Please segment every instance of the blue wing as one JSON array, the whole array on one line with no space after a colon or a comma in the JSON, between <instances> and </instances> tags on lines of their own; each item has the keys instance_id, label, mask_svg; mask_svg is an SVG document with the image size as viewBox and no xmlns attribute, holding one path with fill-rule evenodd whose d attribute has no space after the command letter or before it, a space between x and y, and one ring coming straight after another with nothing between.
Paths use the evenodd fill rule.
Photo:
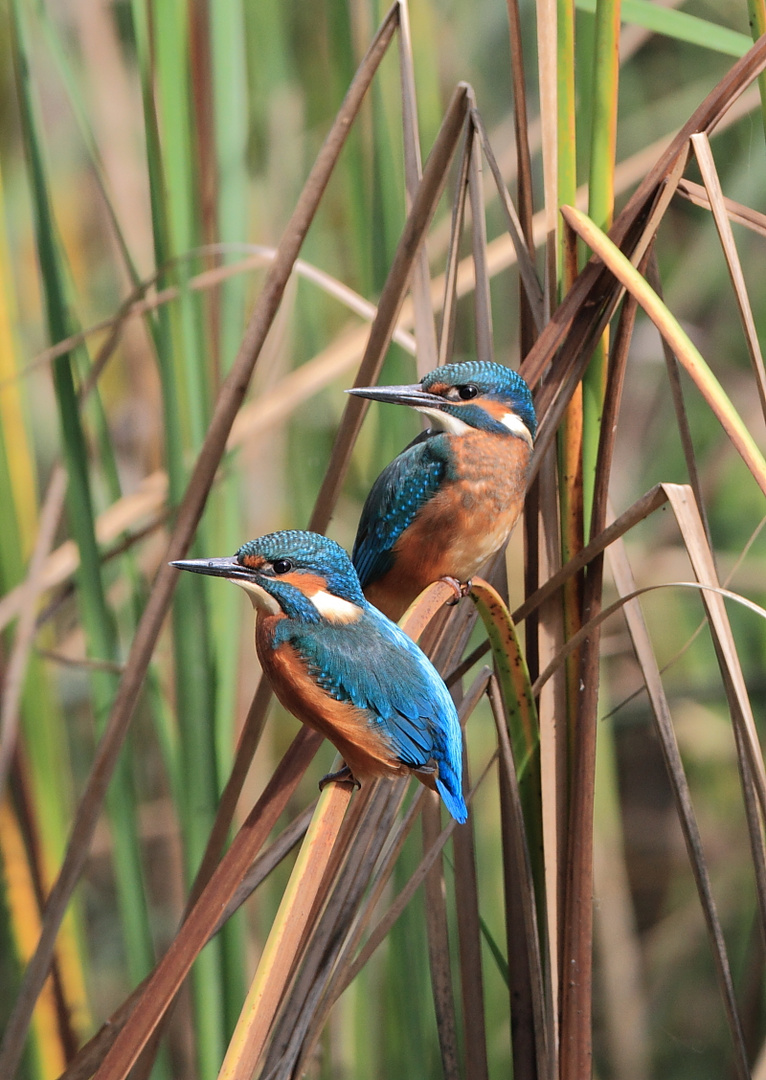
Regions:
<instances>
[{"instance_id":1,"label":"blue wing","mask_svg":"<svg viewBox=\"0 0 766 1080\"><path fill-rule=\"evenodd\" d=\"M462 736L455 706L444 683L424 653L394 624L369 605L361 620L353 624L353 630L320 624L291 628L289 619L280 624L281 636L293 646L307 665L310 673L319 685L337 700L350 702L366 712L370 723L376 725L391 747L392 756L415 770L434 760L440 768L437 786L450 812L460 821L465 820L466 812L461 790L462 756Z\"/></svg>"},{"instance_id":2,"label":"blue wing","mask_svg":"<svg viewBox=\"0 0 766 1080\"><path fill-rule=\"evenodd\" d=\"M425 432L406 448L379 475L368 496L363 509L352 554L352 560L363 588L389 571L395 559L392 550L399 537L412 522L422 506L437 493L447 473L447 443L440 433Z\"/></svg>"}]
</instances>

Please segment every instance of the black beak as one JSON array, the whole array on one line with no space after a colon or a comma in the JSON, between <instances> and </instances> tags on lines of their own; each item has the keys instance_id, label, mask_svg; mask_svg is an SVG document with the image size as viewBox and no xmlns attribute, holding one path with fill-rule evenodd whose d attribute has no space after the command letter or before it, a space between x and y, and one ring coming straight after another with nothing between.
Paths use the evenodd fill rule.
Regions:
<instances>
[{"instance_id":1,"label":"black beak","mask_svg":"<svg viewBox=\"0 0 766 1080\"><path fill-rule=\"evenodd\" d=\"M169 564L179 569L212 576L217 576L230 579L241 579L252 580L253 572L239 563L235 557L222 557L220 558L211 558L173 561Z\"/></svg>"},{"instance_id":2,"label":"black beak","mask_svg":"<svg viewBox=\"0 0 766 1080\"><path fill-rule=\"evenodd\" d=\"M356 387L346 390L346 393L379 401L406 405L416 408L442 408L446 403L444 398L426 391L418 384L407 385Z\"/></svg>"}]
</instances>

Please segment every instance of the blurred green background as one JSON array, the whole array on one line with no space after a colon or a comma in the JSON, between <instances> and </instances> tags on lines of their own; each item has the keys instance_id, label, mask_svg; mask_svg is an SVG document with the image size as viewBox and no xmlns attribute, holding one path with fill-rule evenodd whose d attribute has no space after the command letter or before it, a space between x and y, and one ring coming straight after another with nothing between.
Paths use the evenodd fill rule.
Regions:
<instances>
[{"instance_id":1,"label":"blurred green background","mask_svg":"<svg viewBox=\"0 0 766 1080\"><path fill-rule=\"evenodd\" d=\"M130 496L167 475L170 513L184 489L220 384L236 352L263 270L245 266L249 245L275 246L321 143L385 7L365 0L180 2L7 0L0 5L0 507L0 583L7 594L24 578L53 466L63 459L71 484L53 547L74 538L83 558L73 589L71 570L44 597L22 697L20 737L3 796L0 841L0 1024L4 1021L39 922L37 907L60 861L72 812L166 537L163 501L131 510ZM60 985L39 1011L24 1068L28 1077L58 1075L70 1040L82 1040L116 1007L170 941L202 851L257 675L249 604L218 582L179 581L172 623L159 648L59 952ZM606 624L601 711L614 734L616 772L604 768L604 800L621 799L625 859L650 1032L647 1076L706 1078L724 1076L729 1050L702 921L644 696L623 623ZM362 320L314 281L293 281L255 374L248 401L266 403L226 458L191 555L227 555L252 535L307 523L363 342ZM755 1038L764 1036L763 961L728 713L706 633L675 659L702 618L698 597L672 588L648 597L644 608L666 681L741 995ZM303 247L302 258L373 302L384 282L405 217L398 62L394 51L385 60ZM334 1015L316 1076L440 1076L419 895ZM502 0L413 0L410 12L422 150L427 154L456 81L470 81L512 193L515 174L507 18ZM652 145L678 128L732 64L717 26L749 34L744 0L683 5L707 24L708 47L624 26L617 159L633 163L633 179L616 185L618 207L657 157ZM710 213L675 199L656 244L667 301L710 363L761 446L764 428L731 288ZM288 873L282 866L199 961L191 995L177 1010L156 1076L214 1076ZM638 317L610 491L618 513L658 481L686 482L686 471L658 335ZM757 603L766 600L766 542L760 533L740 564L738 560L764 513L762 495L694 389L686 400L720 575ZM350 548L362 502L376 473L419 429L407 412L372 406L330 533ZM758 98L712 142L724 194L766 214L764 131ZM685 551L667 513L633 531L628 546L640 584L690 578ZM181 295L127 321L97 383L78 409L77 399L110 333L102 328L51 362L48 345L114 317L131 293L151 298L172 287ZM586 180L593 62L593 14L576 16L578 180ZM513 266L492 276L496 356L518 365L518 278ZM730 615L757 718L766 704L763 623L733 606ZM482 913L491 935L503 938L498 832L490 826L477 834ZM491 1075L509 1071L508 1018L501 977L488 952L485 966ZM278 711L269 723L242 801L246 810L295 732L295 721ZM734 227L761 339L766 325L764 236ZM522 6L538 210L542 205L534 7ZM336 364L292 408L277 411L274 387L322 353ZM622 1077L608 998L602 986L596 1016L598 1075ZM444 270L452 192L449 184L427 246L434 277ZM473 301L466 295L458 309L456 355L473 353ZM413 381L414 359L393 344L380 381ZM511 606L522 598L520 534L508 549ZM127 509L108 539L94 543L94 521L116 503ZM9 659L17 610L5 607L0 662ZM489 744L476 723L469 734L471 759L480 761ZM488 199L489 241L504 233L497 200ZM290 813L313 799L318 771L312 770ZM420 855L412 837L397 873L403 880Z\"/></svg>"}]
</instances>

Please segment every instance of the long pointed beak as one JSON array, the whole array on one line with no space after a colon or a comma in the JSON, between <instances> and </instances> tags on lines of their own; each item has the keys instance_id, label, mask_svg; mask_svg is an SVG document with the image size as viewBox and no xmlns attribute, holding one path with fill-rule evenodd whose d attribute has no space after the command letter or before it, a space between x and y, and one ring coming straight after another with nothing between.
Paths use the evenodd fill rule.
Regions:
<instances>
[{"instance_id":1,"label":"long pointed beak","mask_svg":"<svg viewBox=\"0 0 766 1080\"><path fill-rule=\"evenodd\" d=\"M221 557L219 558L209 558L173 561L169 564L179 569L212 576L217 576L230 579L241 579L252 580L252 572L240 564L235 557Z\"/></svg>"},{"instance_id":2,"label":"long pointed beak","mask_svg":"<svg viewBox=\"0 0 766 1080\"><path fill-rule=\"evenodd\" d=\"M406 405L416 408L427 408L436 409L443 408L445 402L444 398L423 390L419 383L409 385L398 385L363 387L356 387L346 390L346 393L379 401Z\"/></svg>"}]
</instances>

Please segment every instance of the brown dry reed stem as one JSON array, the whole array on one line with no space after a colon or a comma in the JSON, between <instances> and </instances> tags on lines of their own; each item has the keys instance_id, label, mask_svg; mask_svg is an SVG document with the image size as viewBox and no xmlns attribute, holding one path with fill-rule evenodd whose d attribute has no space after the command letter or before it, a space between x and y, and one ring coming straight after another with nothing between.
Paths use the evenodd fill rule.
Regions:
<instances>
[{"instance_id":1,"label":"brown dry reed stem","mask_svg":"<svg viewBox=\"0 0 766 1080\"><path fill-rule=\"evenodd\" d=\"M524 239L522 224L504 182L501 171L488 137L484 123L478 110L474 106L471 110L471 122L478 135L482 149L494 179L505 221L506 227L515 251L521 280L522 294L530 312L535 328L538 332L542 329L544 300L542 286L539 280L533 257L534 249L532 236L531 253Z\"/></svg>"},{"instance_id":2,"label":"brown dry reed stem","mask_svg":"<svg viewBox=\"0 0 766 1080\"><path fill-rule=\"evenodd\" d=\"M258 966L219 1074L219 1080L248 1080L253 1075L294 965L304 932L311 923L312 907L327 869L353 790L353 783L336 783L329 784L321 797L259 961Z\"/></svg>"},{"instance_id":3,"label":"brown dry reed stem","mask_svg":"<svg viewBox=\"0 0 766 1080\"><path fill-rule=\"evenodd\" d=\"M511 974L514 967L519 968L523 979L517 981L524 990L523 996L512 995L512 1028L514 1068L516 1075L520 1064L524 1069L523 1075L536 1076L540 1079L551 1076L550 1041L552 1032L547 1021L551 1006L546 999L534 882L518 780L518 766L514 757L499 686L494 675L489 681L488 694L498 737L503 849L507 919L512 912L519 916L521 925L508 928L523 931L508 938L508 961ZM524 949L512 955L512 946L520 941L524 943Z\"/></svg>"},{"instance_id":4,"label":"brown dry reed stem","mask_svg":"<svg viewBox=\"0 0 766 1080\"><path fill-rule=\"evenodd\" d=\"M766 37L760 39L730 70L705 99L678 133L643 180L609 231L610 240L627 253L632 253L657 193L680 158L686 158L690 136L699 131L711 132L732 104L766 67ZM530 385L536 386L555 353L563 346L558 362L568 368L576 359L583 346L591 336L600 337L602 318L594 329L593 305L602 306L607 313L615 292L614 279L597 261L592 259L584 269L523 362L521 370Z\"/></svg>"},{"instance_id":5,"label":"brown dry reed stem","mask_svg":"<svg viewBox=\"0 0 766 1080\"><path fill-rule=\"evenodd\" d=\"M492 314L489 277L486 255L487 242L485 210L481 166L481 143L474 124L475 103L471 92L470 128L471 132L471 149L469 165L468 185L471 214L472 253L474 266L475 284L473 295L474 305L474 326L477 360L487 362L494 361L494 347L492 327Z\"/></svg>"},{"instance_id":6,"label":"brown dry reed stem","mask_svg":"<svg viewBox=\"0 0 766 1080\"><path fill-rule=\"evenodd\" d=\"M293 1041L302 1042L297 1066L292 1071L283 1067L278 1076L299 1074L309 1059L334 1004L348 984L347 973L360 942L371 918L378 910L379 904L390 878L404 842L424 804L427 792L422 788L415 796L396 831L391 833L386 841L386 848L371 878L362 906L338 948L327 955L322 969L314 980L312 996L316 1004L312 1013L304 1009L304 1019L293 1028ZM478 675L460 703L459 712L462 725L471 714L485 692L490 674L489 669L484 668ZM471 836L471 828L456 830L455 838ZM483 1017L480 1028L471 1033L473 1041L483 1032ZM469 1004L464 1001L464 1024L468 1022ZM286 1013L281 1021L286 1027L293 1017ZM394 922L404 908L398 908L390 925ZM286 1050L282 1061L292 1059ZM466 1032L466 1052L471 1042ZM474 1068L476 1063L466 1063L466 1069ZM280 1048L272 1046L271 1057ZM407 632L413 632L410 624Z\"/></svg>"},{"instance_id":7,"label":"brown dry reed stem","mask_svg":"<svg viewBox=\"0 0 766 1080\"><path fill-rule=\"evenodd\" d=\"M456 830L453 839L455 901L460 962L459 969L463 1017L463 1031L466 1080L489 1080L489 1070L487 1050L485 1004L482 970L481 931L479 907L478 880L475 852L475 817L469 818L468 827ZM467 750L464 742L463 753L464 773L467 785L471 786Z\"/></svg>"},{"instance_id":8,"label":"brown dry reed stem","mask_svg":"<svg viewBox=\"0 0 766 1080\"><path fill-rule=\"evenodd\" d=\"M272 844L259 855L251 865L217 922L210 928L206 943L214 936L273 870L302 839L307 830L316 806L315 802L310 805L282 831ZM88 1042L81 1047L59 1080L86 1080L93 1075L126 1022L151 977L151 973L138 985Z\"/></svg>"},{"instance_id":9,"label":"brown dry reed stem","mask_svg":"<svg viewBox=\"0 0 766 1080\"><path fill-rule=\"evenodd\" d=\"M425 878L425 912L429 962L438 1036L444 1080L460 1080L460 1070L458 1057L456 1016L453 990L446 905L446 892L442 860L440 855L433 862ZM425 795L422 818L422 835L424 857L438 838L441 822L439 795L428 791Z\"/></svg>"},{"instance_id":10,"label":"brown dry reed stem","mask_svg":"<svg viewBox=\"0 0 766 1080\"><path fill-rule=\"evenodd\" d=\"M450 235L447 250L446 269L444 275L441 327L439 339L439 364L442 365L448 362L453 353L457 311L458 281L460 258L460 245L464 224L472 141L470 129L466 128L458 161L457 178L452 204Z\"/></svg>"},{"instance_id":11,"label":"brown dry reed stem","mask_svg":"<svg viewBox=\"0 0 766 1080\"><path fill-rule=\"evenodd\" d=\"M518 0L507 0L509 30L514 123L517 169L517 186L516 199L521 230L530 258L534 260L533 213L533 188L523 50L522 45L521 21ZM525 356L531 347L540 327L529 305L524 287L520 283L520 341L521 355Z\"/></svg>"},{"instance_id":12,"label":"brown dry reed stem","mask_svg":"<svg viewBox=\"0 0 766 1080\"><path fill-rule=\"evenodd\" d=\"M422 176L422 165L417 115L414 67L407 0L400 0L399 25L399 50L405 183L408 207L415 198ZM430 272L426 248L422 244L416 257L412 275L412 297L415 332L417 342L416 359L418 374L422 375L436 366L438 352L430 285Z\"/></svg>"},{"instance_id":13,"label":"brown dry reed stem","mask_svg":"<svg viewBox=\"0 0 766 1080\"><path fill-rule=\"evenodd\" d=\"M137 1004L96 1074L98 1080L124 1080L169 1006L216 922L221 911L236 893L245 874L267 838L321 744L321 736L307 728L302 727L243 824L200 897L149 980Z\"/></svg>"},{"instance_id":14,"label":"brown dry reed stem","mask_svg":"<svg viewBox=\"0 0 766 1080\"><path fill-rule=\"evenodd\" d=\"M398 9L396 4L389 12L361 64L314 165L278 247L231 370L221 388L208 429L184 497L180 505L167 552L167 561L183 557L192 539L225 448L227 438L282 297L294 263L361 103L396 29ZM165 563L160 569L146 607L137 628L124 673L73 826L62 868L49 896L41 935L34 955L27 968L0 1049L0 1075L11 1078L17 1070L34 1004L42 987L51 960L55 939L70 896L82 871L100 809L175 587L176 571Z\"/></svg>"},{"instance_id":15,"label":"brown dry reed stem","mask_svg":"<svg viewBox=\"0 0 766 1080\"><path fill-rule=\"evenodd\" d=\"M592 1016L593 878L593 821L596 777L596 753L600 668L600 626L596 625L583 640L582 649L573 651L570 662L575 678L575 732L571 743L572 779L568 824L568 845L564 903L564 967L569 990L563 997L561 1057L575 1077L592 1056L590 1021L587 1031L579 1016ZM624 303L610 359L597 459L591 529L597 533L604 530L608 484L618 414L629 348L638 305L630 295ZM603 554L598 554L589 565L583 588L581 616L583 621L592 621L602 606ZM578 628L566 636L574 638Z\"/></svg>"},{"instance_id":16,"label":"brown dry reed stem","mask_svg":"<svg viewBox=\"0 0 766 1080\"><path fill-rule=\"evenodd\" d=\"M371 385L377 381L391 337L411 276L414 261L431 221L464 125L468 104L468 87L462 83L456 88L448 107L438 135L426 164L421 181L378 303L378 308L354 385ZM320 532L326 528L350 459L351 452L369 404L368 399L349 397L339 425L327 471L319 493L309 527Z\"/></svg>"}]
</instances>

